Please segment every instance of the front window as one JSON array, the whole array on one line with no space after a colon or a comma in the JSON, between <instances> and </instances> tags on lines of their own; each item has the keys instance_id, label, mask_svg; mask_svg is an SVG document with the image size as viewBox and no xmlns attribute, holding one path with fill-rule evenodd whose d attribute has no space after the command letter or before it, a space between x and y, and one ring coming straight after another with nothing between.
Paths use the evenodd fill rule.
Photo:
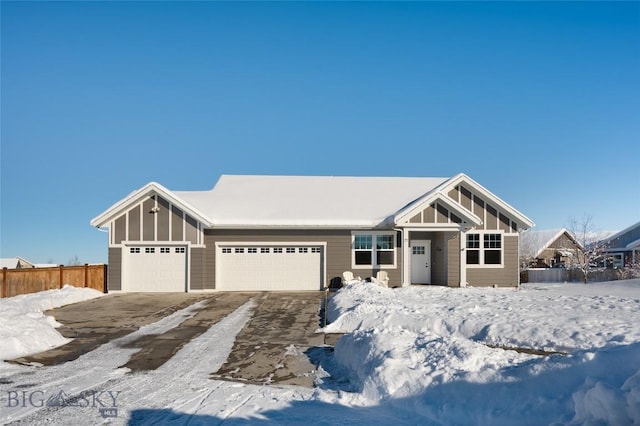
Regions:
<instances>
[{"instance_id":1,"label":"front window","mask_svg":"<svg viewBox=\"0 0 640 426\"><path fill-rule=\"evenodd\" d=\"M354 268L379 267L394 267L396 259L395 248L395 233L370 232L364 233L356 233L353 235L352 252L352 262Z\"/></svg>"},{"instance_id":2,"label":"front window","mask_svg":"<svg viewBox=\"0 0 640 426\"><path fill-rule=\"evenodd\" d=\"M471 233L466 235L466 261L467 265L502 265L503 249L501 233Z\"/></svg>"}]
</instances>

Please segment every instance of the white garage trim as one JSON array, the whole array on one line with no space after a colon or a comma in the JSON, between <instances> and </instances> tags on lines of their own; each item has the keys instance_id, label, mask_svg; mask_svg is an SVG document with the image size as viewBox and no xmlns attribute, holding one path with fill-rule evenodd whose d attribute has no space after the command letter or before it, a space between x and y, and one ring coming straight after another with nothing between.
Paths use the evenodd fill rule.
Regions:
<instances>
[{"instance_id":1,"label":"white garage trim","mask_svg":"<svg viewBox=\"0 0 640 426\"><path fill-rule=\"evenodd\" d=\"M254 241L215 242L215 290L252 291L318 291L326 286L326 242L295 241L278 241L274 242ZM275 270L285 281L276 282L268 278ZM314 268L316 254L319 263L317 273L310 269L307 272L306 267ZM301 264L296 265L296 259L292 259L294 254L300 257ZM296 266L303 269L295 272ZM283 251L274 252L278 248ZM290 253L287 250L296 249ZM233 277L238 276L238 281ZM277 268L287 268L281 270ZM301 279L295 277L299 275Z\"/></svg>"},{"instance_id":2,"label":"white garage trim","mask_svg":"<svg viewBox=\"0 0 640 426\"><path fill-rule=\"evenodd\" d=\"M157 242L151 243L130 242L122 244L121 286L122 292L185 292L190 290L190 245L186 242L178 243L174 242L168 243Z\"/></svg>"}]
</instances>

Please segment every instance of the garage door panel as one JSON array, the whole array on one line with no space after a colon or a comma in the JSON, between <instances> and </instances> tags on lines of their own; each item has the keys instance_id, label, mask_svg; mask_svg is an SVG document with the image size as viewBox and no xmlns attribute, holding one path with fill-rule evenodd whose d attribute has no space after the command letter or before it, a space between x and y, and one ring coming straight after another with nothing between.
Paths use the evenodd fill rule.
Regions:
<instances>
[{"instance_id":1,"label":"garage door panel","mask_svg":"<svg viewBox=\"0 0 640 426\"><path fill-rule=\"evenodd\" d=\"M186 292L187 251L185 247L167 246L160 247L138 246L126 247L123 262L123 290L129 292Z\"/></svg>"},{"instance_id":2,"label":"garage door panel","mask_svg":"<svg viewBox=\"0 0 640 426\"><path fill-rule=\"evenodd\" d=\"M322 264L322 248L314 246L294 247L259 247L218 247L217 251L216 272L216 287L221 290L258 291L297 290L321 290L323 271Z\"/></svg>"}]
</instances>

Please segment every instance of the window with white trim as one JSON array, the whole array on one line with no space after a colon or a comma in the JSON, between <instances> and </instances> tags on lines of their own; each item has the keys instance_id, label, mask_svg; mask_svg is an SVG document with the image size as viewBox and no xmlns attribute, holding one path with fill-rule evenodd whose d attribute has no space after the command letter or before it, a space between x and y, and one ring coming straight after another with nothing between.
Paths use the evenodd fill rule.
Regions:
<instances>
[{"instance_id":1,"label":"window with white trim","mask_svg":"<svg viewBox=\"0 0 640 426\"><path fill-rule=\"evenodd\" d=\"M468 233L466 236L466 265L502 265L503 253L503 247L502 240L503 234L499 233Z\"/></svg>"},{"instance_id":2,"label":"window with white trim","mask_svg":"<svg viewBox=\"0 0 640 426\"><path fill-rule=\"evenodd\" d=\"M391 268L395 267L396 261L395 239L397 235L393 232L354 232L352 235L352 266L354 269L361 268L375 267L384 268Z\"/></svg>"}]
</instances>

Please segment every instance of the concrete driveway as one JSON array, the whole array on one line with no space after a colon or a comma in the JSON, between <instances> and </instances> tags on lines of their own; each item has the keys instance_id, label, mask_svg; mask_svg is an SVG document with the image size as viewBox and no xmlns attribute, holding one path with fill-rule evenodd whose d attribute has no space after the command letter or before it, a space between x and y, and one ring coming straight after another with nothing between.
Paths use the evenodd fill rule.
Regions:
<instances>
[{"instance_id":1,"label":"concrete driveway","mask_svg":"<svg viewBox=\"0 0 640 426\"><path fill-rule=\"evenodd\" d=\"M128 293L107 295L99 298L66 306L47 312L63 325L58 330L63 336L74 339L68 344L52 350L15 360L20 363L38 363L48 366L73 360L105 343L133 332L145 325L153 323L179 310L200 301L206 301L203 308L176 327L163 334L148 335L126 344L126 348L140 348L124 366L134 371L152 370L157 368L173 356L181 347L251 299L256 303L252 318L237 336L233 348L224 365L216 372L212 371L212 378L263 384L274 383L293 384L311 387L313 383L313 373L316 368L305 353L311 348L324 346L324 335L314 333L320 325L319 313L324 297L324 292L263 292L259 293L239 292L222 292L202 294L170 293Z\"/></svg>"}]
</instances>

